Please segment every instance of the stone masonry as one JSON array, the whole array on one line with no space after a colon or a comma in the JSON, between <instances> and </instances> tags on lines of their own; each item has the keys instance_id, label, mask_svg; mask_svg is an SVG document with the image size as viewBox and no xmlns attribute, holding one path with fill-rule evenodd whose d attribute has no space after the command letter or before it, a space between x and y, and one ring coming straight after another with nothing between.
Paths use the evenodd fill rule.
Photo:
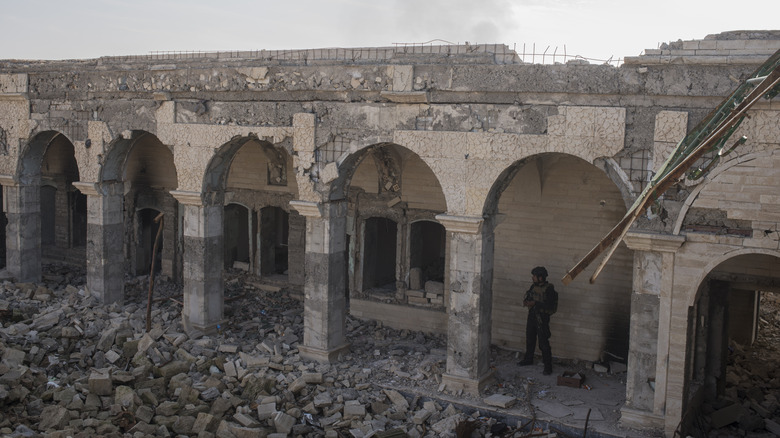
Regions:
<instances>
[{"instance_id":1,"label":"stone masonry","mask_svg":"<svg viewBox=\"0 0 780 438\"><path fill-rule=\"evenodd\" d=\"M527 64L504 45L303 50L288 52L205 53L198 56L129 56L70 61L0 61L0 182L2 189L6 270L18 282L40 282L43 258L85 265L89 292L105 303L124 301L124 275L141 275L152 269L184 287L182 324L192 337L215 332L224 321L223 268L236 266L300 292L304 298L302 358L337 363L346 356L345 320L348 314L399 329L420 330L447 336L447 356L443 384L448 390L478 393L491 378L490 345L523 351L525 334L522 294L530 284L530 268L545 264L555 284L619 220L678 141L759 65L780 48L780 31L736 31L667 44L626 60L620 67L575 62L552 65ZM747 301L760 291L780 290L780 197L776 194L780 169L780 109L777 98L756 104L733 138L745 135L748 141L699 180L682 180L641 218L595 285L587 283L588 271L561 291L561 301L552 321L553 356L560 359L627 363L626 402L620 411L625 425L662 429L669 436L697 410L702 397L717 395L724 373L729 306L725 293L745 311L731 311L731 319L756 318Z\"/></svg>"}]
</instances>

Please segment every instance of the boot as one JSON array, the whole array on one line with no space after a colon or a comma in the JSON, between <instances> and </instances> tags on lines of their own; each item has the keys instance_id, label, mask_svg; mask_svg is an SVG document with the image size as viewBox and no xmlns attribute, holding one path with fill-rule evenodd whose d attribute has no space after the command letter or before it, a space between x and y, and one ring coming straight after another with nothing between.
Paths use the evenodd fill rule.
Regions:
<instances>
[{"instance_id":1,"label":"boot","mask_svg":"<svg viewBox=\"0 0 780 438\"><path fill-rule=\"evenodd\" d=\"M533 358L530 358L526 357L517 364L520 366L524 366L533 365L533 362L534 364Z\"/></svg>"},{"instance_id":2,"label":"boot","mask_svg":"<svg viewBox=\"0 0 780 438\"><path fill-rule=\"evenodd\" d=\"M552 358L551 351L543 351L543 360L544 366L543 375L550 375L552 372Z\"/></svg>"}]
</instances>

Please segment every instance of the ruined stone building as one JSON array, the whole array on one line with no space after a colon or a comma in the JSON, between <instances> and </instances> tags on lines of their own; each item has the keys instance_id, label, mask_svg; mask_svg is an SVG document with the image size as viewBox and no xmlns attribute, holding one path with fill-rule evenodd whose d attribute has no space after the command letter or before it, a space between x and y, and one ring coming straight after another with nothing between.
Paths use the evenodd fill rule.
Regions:
<instances>
[{"instance_id":1,"label":"ruined stone building","mask_svg":"<svg viewBox=\"0 0 780 438\"><path fill-rule=\"evenodd\" d=\"M553 353L558 359L625 360L628 367L622 422L635 427L662 427L670 434L702 398L716 393L722 385L727 339L748 343L755 337L758 294L780 289L780 105L777 99L756 104L736 135L747 135L748 141L700 179L680 181L634 227L595 284L587 282L588 271L564 288L558 280L619 221L678 140L780 46L779 31L729 32L694 41L682 41L626 59L620 67L574 62L551 65L528 64L504 45L438 46L154 55L67 61L0 61L0 182L2 186L4 267L18 281L39 281L42 261L55 260L86 265L89 291L107 302L122 301L125 275L147 275L151 266L184 286L184 319L191 331L212 332L223 319L223 269L238 267L266 279L288 284L303 294L305 323L302 356L322 361L338 361L346 349L344 316L379 320L389 326L447 334L446 387L478 392L490 377L490 345L524 350L522 293L529 285L531 267L545 265L561 295L552 326ZM162 225L160 251L153 253L155 236Z\"/></svg>"}]
</instances>

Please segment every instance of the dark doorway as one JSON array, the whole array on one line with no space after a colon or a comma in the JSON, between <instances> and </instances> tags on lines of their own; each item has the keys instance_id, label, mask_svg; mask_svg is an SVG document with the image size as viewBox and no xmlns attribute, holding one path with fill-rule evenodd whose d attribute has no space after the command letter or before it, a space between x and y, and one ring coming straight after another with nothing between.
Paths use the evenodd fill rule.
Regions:
<instances>
[{"instance_id":1,"label":"dark doorway","mask_svg":"<svg viewBox=\"0 0 780 438\"><path fill-rule=\"evenodd\" d=\"M260 240L259 251L260 273L262 276L277 274L286 274L288 269L289 214L279 207L265 207L260 210Z\"/></svg>"},{"instance_id":2,"label":"dark doorway","mask_svg":"<svg viewBox=\"0 0 780 438\"><path fill-rule=\"evenodd\" d=\"M41 220L41 245L54 245L56 237L56 203L57 189L51 186L43 185L40 190Z\"/></svg>"},{"instance_id":3,"label":"dark doorway","mask_svg":"<svg viewBox=\"0 0 780 438\"><path fill-rule=\"evenodd\" d=\"M239 204L228 204L224 209L224 223L223 227L224 243L224 268L234 268L235 262L244 263L247 269L249 268L250 256L249 217L249 209Z\"/></svg>"},{"instance_id":4,"label":"dark doorway","mask_svg":"<svg viewBox=\"0 0 780 438\"><path fill-rule=\"evenodd\" d=\"M162 250L164 242L163 235L161 234L156 254L152 255L156 236L159 228L159 224L153 220L161 213L157 210L148 208L139 210L137 214L138 233L136 257L136 275L140 275L149 274L153 258L154 260L154 272L159 273L161 269Z\"/></svg>"},{"instance_id":5,"label":"dark doorway","mask_svg":"<svg viewBox=\"0 0 780 438\"><path fill-rule=\"evenodd\" d=\"M363 268L363 290L381 287L388 287L394 290L396 277L396 259L397 225L394 221L384 218L370 218L365 221Z\"/></svg>"},{"instance_id":6,"label":"dark doorway","mask_svg":"<svg viewBox=\"0 0 780 438\"><path fill-rule=\"evenodd\" d=\"M420 221L412 224L410 232L410 268L420 268L422 272L422 285L426 281L431 281L444 282L444 276L445 244L446 233L445 229L441 224L431 221Z\"/></svg>"},{"instance_id":7,"label":"dark doorway","mask_svg":"<svg viewBox=\"0 0 780 438\"><path fill-rule=\"evenodd\" d=\"M86 245L87 231L87 196L78 191L72 191L70 194L71 218L71 247L82 247Z\"/></svg>"}]
</instances>

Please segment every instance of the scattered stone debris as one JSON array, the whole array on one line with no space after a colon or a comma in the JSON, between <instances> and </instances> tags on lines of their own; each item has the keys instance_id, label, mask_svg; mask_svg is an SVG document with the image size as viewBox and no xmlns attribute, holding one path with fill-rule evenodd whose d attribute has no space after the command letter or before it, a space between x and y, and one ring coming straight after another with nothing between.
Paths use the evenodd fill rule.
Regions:
<instances>
[{"instance_id":1,"label":"scattered stone debris","mask_svg":"<svg viewBox=\"0 0 780 438\"><path fill-rule=\"evenodd\" d=\"M759 336L752 346L744 346L731 341L727 368L724 395L714 402L703 406L703 416L699 420L698 429L708 431L708 437L722 437L745 436L760 438L767 438L780 436L780 361L780 294L762 292L760 303Z\"/></svg>"},{"instance_id":2,"label":"scattered stone debris","mask_svg":"<svg viewBox=\"0 0 780 438\"><path fill-rule=\"evenodd\" d=\"M190 339L181 327L181 289L163 277L155 280L151 332L146 332L147 277L129 278L126 283L126 305L101 305L85 288L83 270L48 265L42 284L4 283L0 284L0 435L18 437L51 436L161 437L184 436L232 438L253 437L455 437L459 427L475 436L520 437L532 432L533 424L507 424L476 410L464 411L457 404L482 399L457 392L450 401L419 394L440 394L446 359L445 337L388 328L376 322L346 319L352 353L340 363L329 365L302 360L297 349L303 337L303 307L299 296L279 287L262 287L239 269L225 273L225 322L215 336ZM503 409L519 404L534 416L529 394L542 388L530 378L515 382L504 381L494 384L482 405Z\"/></svg>"}]
</instances>

